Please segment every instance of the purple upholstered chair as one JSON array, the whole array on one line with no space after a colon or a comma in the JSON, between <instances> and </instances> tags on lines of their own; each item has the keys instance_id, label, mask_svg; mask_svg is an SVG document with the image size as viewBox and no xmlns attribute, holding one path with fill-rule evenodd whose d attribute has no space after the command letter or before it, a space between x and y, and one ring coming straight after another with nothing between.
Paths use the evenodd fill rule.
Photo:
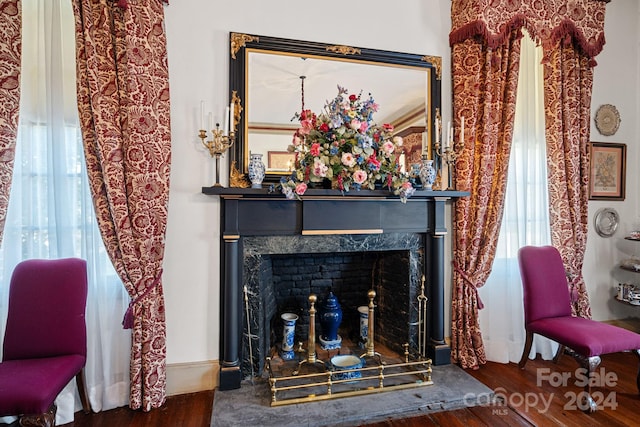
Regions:
<instances>
[{"instance_id":1,"label":"purple upholstered chair","mask_svg":"<svg viewBox=\"0 0 640 427\"><path fill-rule=\"evenodd\" d=\"M83 370L86 359L86 335L85 312L87 293L86 261L75 258L53 260L26 260L17 265L12 275L10 285L7 323L3 344L3 359L0 365L0 416L20 416L20 425L55 426L55 398L75 376L84 411L88 413L90 409L85 390Z\"/></svg>"},{"instance_id":2,"label":"purple upholstered chair","mask_svg":"<svg viewBox=\"0 0 640 427\"><path fill-rule=\"evenodd\" d=\"M554 360L556 362L566 349L591 376L601 361L599 355L627 351L632 351L640 358L640 335L622 328L585 318L572 316L570 297L566 275L561 256L557 249L551 246L526 246L519 250L519 263L523 286L523 292L526 341L519 367L524 368L530 352L534 334L539 334L557 342L560 346ZM589 413L595 411L597 406L590 394L590 383L585 388ZM635 380L640 393L640 370Z\"/></svg>"}]
</instances>

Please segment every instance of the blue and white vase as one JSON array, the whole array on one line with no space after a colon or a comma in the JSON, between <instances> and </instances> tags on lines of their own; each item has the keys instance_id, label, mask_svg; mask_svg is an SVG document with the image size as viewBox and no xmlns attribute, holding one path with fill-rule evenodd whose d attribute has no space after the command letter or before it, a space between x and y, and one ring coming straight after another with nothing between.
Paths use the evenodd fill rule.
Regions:
<instances>
[{"instance_id":1,"label":"blue and white vase","mask_svg":"<svg viewBox=\"0 0 640 427\"><path fill-rule=\"evenodd\" d=\"M319 320L322 332L319 339L322 350L331 350L341 348L341 343L342 339L338 334L338 329L342 320L342 310L337 298L330 290L326 298L322 301L319 307Z\"/></svg>"},{"instance_id":2,"label":"blue and white vase","mask_svg":"<svg viewBox=\"0 0 640 427\"><path fill-rule=\"evenodd\" d=\"M265 175L265 166L262 160L262 154L255 154L251 153L250 156L250 161L248 167L248 173L249 179L252 183L251 188L261 188Z\"/></svg>"},{"instance_id":3,"label":"blue and white vase","mask_svg":"<svg viewBox=\"0 0 640 427\"><path fill-rule=\"evenodd\" d=\"M433 166L433 160L428 159L428 155L422 155L422 160L420 170L420 178L422 185L423 190L431 191L434 181L435 183L436 173L435 169Z\"/></svg>"},{"instance_id":4,"label":"blue and white vase","mask_svg":"<svg viewBox=\"0 0 640 427\"><path fill-rule=\"evenodd\" d=\"M283 338L281 348L281 358L284 360L291 360L295 358L294 348L295 328L295 324L298 319L297 315L293 313L284 313L280 316L283 322Z\"/></svg>"},{"instance_id":5,"label":"blue and white vase","mask_svg":"<svg viewBox=\"0 0 640 427\"><path fill-rule=\"evenodd\" d=\"M368 320L369 306L360 306L357 308L359 315L359 346L363 349L366 345L368 334Z\"/></svg>"}]
</instances>

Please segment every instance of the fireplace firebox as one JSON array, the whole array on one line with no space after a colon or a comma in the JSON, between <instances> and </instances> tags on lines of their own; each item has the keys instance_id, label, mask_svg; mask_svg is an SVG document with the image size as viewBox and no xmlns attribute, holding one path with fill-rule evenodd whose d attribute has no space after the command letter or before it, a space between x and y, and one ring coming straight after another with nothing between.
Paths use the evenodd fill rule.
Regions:
<instances>
[{"instance_id":1,"label":"fireplace firebox","mask_svg":"<svg viewBox=\"0 0 640 427\"><path fill-rule=\"evenodd\" d=\"M202 187L203 194L219 196L221 201L221 308L220 312L221 348L220 390L239 389L242 378L262 369L264 356L272 342L270 321L280 306L265 303L276 298L273 273L273 259L307 256L373 257L380 260L382 254L399 259L384 264L406 264L407 268L396 281L407 288L406 299L412 302L424 274L427 299L427 355L436 366L450 363L450 350L444 339L444 238L447 233L445 213L445 204L469 193L454 191L417 191L405 204L385 191L365 191L342 194L335 190L309 189L302 200L287 200L281 194L269 193L267 189L249 189L214 187ZM415 323L409 315L405 332L410 345L415 344ZM297 303L291 301L292 309L298 309L313 287L312 280L301 279L311 287L302 291ZM321 292L332 284L325 278L314 283ZM248 350L248 331L256 340L255 349Z\"/></svg>"}]
</instances>

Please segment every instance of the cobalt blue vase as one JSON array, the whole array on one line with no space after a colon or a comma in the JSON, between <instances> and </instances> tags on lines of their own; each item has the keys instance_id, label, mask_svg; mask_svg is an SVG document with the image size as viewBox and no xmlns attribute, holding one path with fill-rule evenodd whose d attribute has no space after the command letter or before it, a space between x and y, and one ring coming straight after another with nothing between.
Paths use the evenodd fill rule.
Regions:
<instances>
[{"instance_id":1,"label":"cobalt blue vase","mask_svg":"<svg viewBox=\"0 0 640 427\"><path fill-rule=\"evenodd\" d=\"M335 295L330 290L329 293L319 306L319 320L322 332L320 338L321 347L325 350L330 350L340 348L342 339L338 334L338 329L341 323L343 314L341 307Z\"/></svg>"}]
</instances>

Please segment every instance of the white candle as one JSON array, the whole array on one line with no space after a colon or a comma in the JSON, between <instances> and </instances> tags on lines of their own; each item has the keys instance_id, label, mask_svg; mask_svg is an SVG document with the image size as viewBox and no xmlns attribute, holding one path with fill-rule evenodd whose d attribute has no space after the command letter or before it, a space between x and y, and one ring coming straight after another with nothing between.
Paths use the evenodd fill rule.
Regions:
<instances>
[{"instance_id":1,"label":"white candle","mask_svg":"<svg viewBox=\"0 0 640 427\"><path fill-rule=\"evenodd\" d=\"M234 113L235 109L233 108L235 107L233 101L230 104L228 113L229 131L231 132L235 132Z\"/></svg>"},{"instance_id":2,"label":"white candle","mask_svg":"<svg viewBox=\"0 0 640 427\"><path fill-rule=\"evenodd\" d=\"M451 140L451 133L452 131L451 126L451 122L449 121L447 125L447 130L446 139L444 145L445 148L448 148Z\"/></svg>"},{"instance_id":3,"label":"white candle","mask_svg":"<svg viewBox=\"0 0 640 427\"><path fill-rule=\"evenodd\" d=\"M437 117L435 120L435 142L437 145L440 141L439 140L439 120Z\"/></svg>"},{"instance_id":4,"label":"white candle","mask_svg":"<svg viewBox=\"0 0 640 427\"><path fill-rule=\"evenodd\" d=\"M200 129L205 129L205 121L204 116L205 118L204 107L204 101L201 101L201 114Z\"/></svg>"},{"instance_id":5,"label":"white candle","mask_svg":"<svg viewBox=\"0 0 640 427\"><path fill-rule=\"evenodd\" d=\"M463 115L461 118L461 134L460 139L461 144L464 144L464 132L465 118Z\"/></svg>"},{"instance_id":6,"label":"white candle","mask_svg":"<svg viewBox=\"0 0 640 427\"><path fill-rule=\"evenodd\" d=\"M223 131L225 136L228 135L229 125L228 116L229 118L229 107L226 107L225 115L224 116Z\"/></svg>"}]
</instances>

